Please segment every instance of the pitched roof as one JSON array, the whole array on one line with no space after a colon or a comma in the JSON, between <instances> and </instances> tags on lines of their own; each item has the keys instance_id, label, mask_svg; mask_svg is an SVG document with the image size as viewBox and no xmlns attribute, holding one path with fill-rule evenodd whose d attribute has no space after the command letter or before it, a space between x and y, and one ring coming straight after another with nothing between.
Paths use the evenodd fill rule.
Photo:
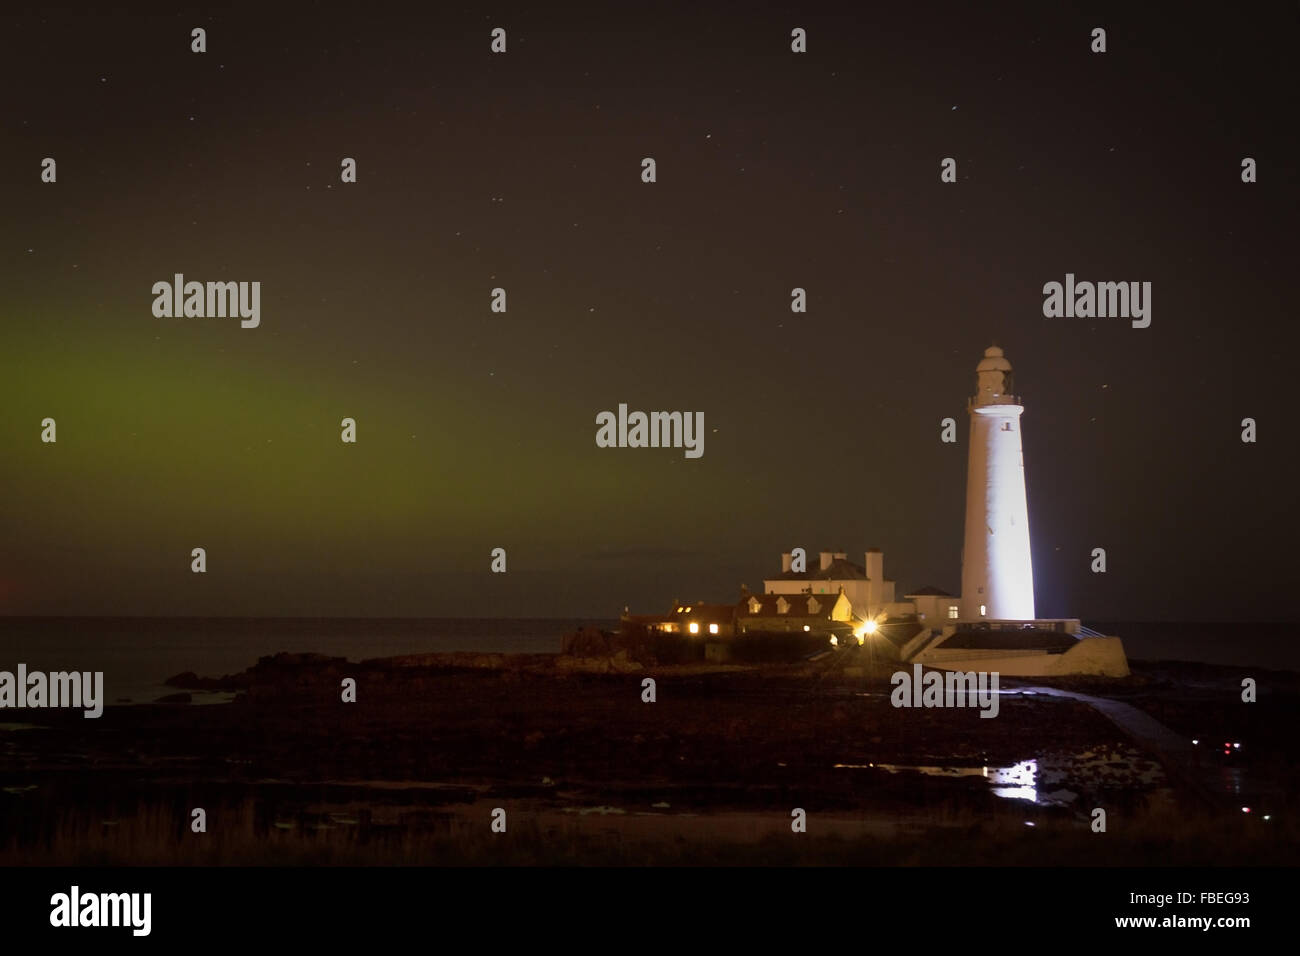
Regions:
<instances>
[{"instance_id":1,"label":"pitched roof","mask_svg":"<svg viewBox=\"0 0 1300 956\"><path fill-rule=\"evenodd\" d=\"M837 594L754 594L743 598L739 605L739 613L744 616L773 617L809 617L821 619L828 618L841 595ZM782 600L788 603L788 609L785 614L781 614L778 604ZM814 612L809 609L810 598L817 601L818 610ZM756 612L751 610L750 600L758 602L759 608Z\"/></svg>"},{"instance_id":2,"label":"pitched roof","mask_svg":"<svg viewBox=\"0 0 1300 956\"><path fill-rule=\"evenodd\" d=\"M702 620L708 622L733 622L736 611L736 606L732 604L694 603L683 602L673 607L667 616L671 619Z\"/></svg>"}]
</instances>

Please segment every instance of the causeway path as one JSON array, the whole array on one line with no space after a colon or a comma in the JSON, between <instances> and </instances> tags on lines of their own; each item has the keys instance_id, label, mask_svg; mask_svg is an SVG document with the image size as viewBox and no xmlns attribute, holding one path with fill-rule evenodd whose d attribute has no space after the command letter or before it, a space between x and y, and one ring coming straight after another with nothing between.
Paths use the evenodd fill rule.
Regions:
<instances>
[{"instance_id":1,"label":"causeway path","mask_svg":"<svg viewBox=\"0 0 1300 956\"><path fill-rule=\"evenodd\" d=\"M1015 688L1016 692L1075 699L1089 704L1131 737L1143 749L1158 759L1164 768L1171 784L1212 809L1226 809L1232 806L1232 797L1211 783L1217 775L1213 768L1204 766L1197 760L1198 754L1190 739L1173 731L1140 709L1121 701L1050 687L1034 685Z\"/></svg>"}]
</instances>

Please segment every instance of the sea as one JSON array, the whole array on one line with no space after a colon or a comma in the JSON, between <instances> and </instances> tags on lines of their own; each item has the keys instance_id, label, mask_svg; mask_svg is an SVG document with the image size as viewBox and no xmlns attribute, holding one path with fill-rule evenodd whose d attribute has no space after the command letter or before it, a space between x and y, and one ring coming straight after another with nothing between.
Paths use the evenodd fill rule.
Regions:
<instances>
[{"instance_id":1,"label":"sea","mask_svg":"<svg viewBox=\"0 0 1300 956\"><path fill-rule=\"evenodd\" d=\"M407 618L73 618L0 616L0 671L14 671L20 662L30 671L104 671L106 703L146 703L177 690L164 684L168 677L189 671L208 678L237 673L255 664L260 657L281 652L314 652L355 661L397 655L460 651L491 653L558 653L563 635L585 626L613 629L618 622L606 619L558 618L521 619ZM1087 622L1094 630L1122 637L1129 659L1186 661L1300 671L1300 623L1247 623Z\"/></svg>"},{"instance_id":2,"label":"sea","mask_svg":"<svg viewBox=\"0 0 1300 956\"><path fill-rule=\"evenodd\" d=\"M355 661L408 654L466 651L489 653L558 653L563 636L583 626L615 629L616 620L591 619L311 618L104 618L0 617L0 670L14 671L20 661L31 671L79 670L104 673L106 703L147 703L178 690L165 684L168 678L187 671L206 678L235 674L257 663L260 657L282 652L313 652Z\"/></svg>"}]
</instances>

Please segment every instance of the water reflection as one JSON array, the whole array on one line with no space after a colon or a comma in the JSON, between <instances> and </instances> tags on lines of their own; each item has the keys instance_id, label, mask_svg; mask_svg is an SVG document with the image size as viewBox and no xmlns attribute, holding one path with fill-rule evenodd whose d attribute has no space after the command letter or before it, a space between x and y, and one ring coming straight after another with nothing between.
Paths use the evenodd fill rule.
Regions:
<instances>
[{"instance_id":1,"label":"water reflection","mask_svg":"<svg viewBox=\"0 0 1300 956\"><path fill-rule=\"evenodd\" d=\"M1039 788L1040 773L1038 759L1030 759L1005 767L971 766L942 766L904 765L883 763L875 764L835 764L834 768L853 769L876 769L891 773L910 772L920 773L927 776L947 778L980 777L987 779L994 794L1002 798L1022 800L1041 805L1065 805L1075 799L1076 795L1066 789L1040 795Z\"/></svg>"}]
</instances>

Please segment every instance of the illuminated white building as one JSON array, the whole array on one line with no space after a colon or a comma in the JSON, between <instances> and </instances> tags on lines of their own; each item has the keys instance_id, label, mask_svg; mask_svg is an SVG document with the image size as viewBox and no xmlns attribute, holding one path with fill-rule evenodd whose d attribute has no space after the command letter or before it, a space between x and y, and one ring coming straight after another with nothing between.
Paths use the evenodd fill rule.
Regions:
<instances>
[{"instance_id":1,"label":"illuminated white building","mask_svg":"<svg viewBox=\"0 0 1300 956\"><path fill-rule=\"evenodd\" d=\"M820 552L818 567L811 571L794 571L793 552L782 553L782 573L778 576L764 579L764 591L768 594L835 594L842 591L848 598L854 617L863 620L885 614L914 613L911 605L895 601L895 582L885 577L883 567L883 553L877 548L865 552L863 565L859 565L848 560L845 552Z\"/></svg>"},{"instance_id":2,"label":"illuminated white building","mask_svg":"<svg viewBox=\"0 0 1300 956\"><path fill-rule=\"evenodd\" d=\"M912 637L899 645L899 659L943 670L993 671L1010 676L1045 676L1080 674L1126 677L1129 669L1121 638L1093 632L1077 619L1036 619L1020 418L1024 408L1014 393L1011 365L999 347L989 347L977 367L977 393L968 402L970 421L960 619L935 622L931 614ZM927 597L936 611L942 608L955 618L954 600L925 588L914 596L919 610Z\"/></svg>"},{"instance_id":3,"label":"illuminated white building","mask_svg":"<svg viewBox=\"0 0 1300 956\"><path fill-rule=\"evenodd\" d=\"M964 546L962 560L961 618L965 620L1033 620L1035 616L1032 562L1028 523L1020 418L1024 409L1013 392L1012 366L997 346L987 348L977 368L977 392L968 402L970 423Z\"/></svg>"},{"instance_id":4,"label":"illuminated white building","mask_svg":"<svg viewBox=\"0 0 1300 956\"><path fill-rule=\"evenodd\" d=\"M1077 674L1124 677L1130 673L1121 638L1096 633L1076 618L1036 618L1020 419L1024 409L1014 392L1011 365L999 347L989 347L977 367L977 391L967 404L970 418L961 598L934 587L920 587L896 601L894 581L885 577L883 553L877 549L866 551L862 565L849 561L845 552L825 551L810 571L804 550L782 553L781 573L764 579L764 594L743 594L740 605L683 605L665 618L639 618L625 614L623 621L671 633L717 637L791 631L824 634L833 647L868 646L874 659L908 662L942 670L989 672L1026 677Z\"/></svg>"}]
</instances>

